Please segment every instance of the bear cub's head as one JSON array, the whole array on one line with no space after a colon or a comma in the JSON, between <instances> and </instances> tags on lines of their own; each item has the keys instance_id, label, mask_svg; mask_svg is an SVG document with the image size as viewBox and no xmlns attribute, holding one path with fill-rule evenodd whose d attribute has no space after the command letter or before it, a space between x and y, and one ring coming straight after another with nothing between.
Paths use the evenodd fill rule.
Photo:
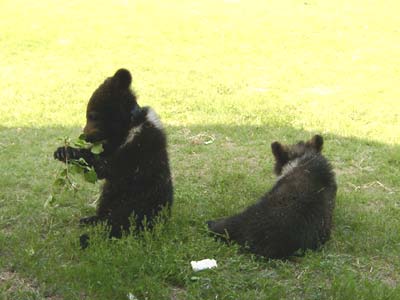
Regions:
<instances>
[{"instance_id":1,"label":"bear cub's head","mask_svg":"<svg viewBox=\"0 0 400 300\"><path fill-rule=\"evenodd\" d=\"M280 176L285 165L297 158L299 158L306 154L312 155L321 153L323 145L323 138L319 135L314 135L312 139L306 142L301 141L293 145L283 145L278 142L273 142L271 145L272 152L275 158L275 164L274 171L276 175Z\"/></svg>"},{"instance_id":2,"label":"bear cub's head","mask_svg":"<svg viewBox=\"0 0 400 300\"><path fill-rule=\"evenodd\" d=\"M95 90L90 99L87 106L86 117L86 124L84 128L84 134L87 141L92 143L102 141L109 144L118 144L124 137L129 129L131 115L133 111L139 109L135 93L131 89L132 76L129 71L125 69L119 69L113 76L108 78Z\"/></svg>"}]
</instances>

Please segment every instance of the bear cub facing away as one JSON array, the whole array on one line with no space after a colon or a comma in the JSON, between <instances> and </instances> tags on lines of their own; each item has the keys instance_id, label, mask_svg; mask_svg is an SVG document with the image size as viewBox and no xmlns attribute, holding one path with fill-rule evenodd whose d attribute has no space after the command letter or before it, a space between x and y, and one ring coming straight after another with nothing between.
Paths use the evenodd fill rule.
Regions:
<instances>
[{"instance_id":1,"label":"bear cub facing away","mask_svg":"<svg viewBox=\"0 0 400 300\"><path fill-rule=\"evenodd\" d=\"M271 144L272 151L275 158L275 172L278 177L274 186L255 204L249 207L239 214L219 220L208 221L208 226L211 232L215 233L219 236L234 241L243 246L247 246L252 253L269 258L287 258L299 250L316 249L330 238L332 223L332 215L334 207L337 188L334 173L331 166L321 153L324 138L316 134L312 139L306 142L302 141L290 146L286 146L276 142Z\"/></svg>"},{"instance_id":2,"label":"bear cub facing away","mask_svg":"<svg viewBox=\"0 0 400 300\"><path fill-rule=\"evenodd\" d=\"M120 238L123 231L129 232L131 215L135 217L137 230L143 229L145 219L147 227L151 228L155 217L165 208L170 209L173 201L173 189L167 149L166 135L158 117L152 108L146 107L139 107L135 93L130 88L132 78L129 70L119 69L113 77L107 78L95 91L88 102L86 116L87 122L83 132L88 142L102 142L104 150L100 155L93 155L90 150L67 147L59 147L54 154L55 159L65 162L66 158L73 159L84 158L89 165L94 167L99 179L105 179L95 215L80 220L80 224L95 224L99 222L106 222L111 229L109 236ZM88 237L84 234L81 238L81 246L86 248Z\"/></svg>"}]
</instances>

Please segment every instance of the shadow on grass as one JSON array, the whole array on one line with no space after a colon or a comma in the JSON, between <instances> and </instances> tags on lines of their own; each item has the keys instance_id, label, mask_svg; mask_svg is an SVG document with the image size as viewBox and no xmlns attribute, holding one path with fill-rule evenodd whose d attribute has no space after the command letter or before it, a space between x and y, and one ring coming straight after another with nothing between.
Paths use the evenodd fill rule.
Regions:
<instances>
[{"instance_id":1,"label":"shadow on grass","mask_svg":"<svg viewBox=\"0 0 400 300\"><path fill-rule=\"evenodd\" d=\"M185 221L205 219L235 212L253 202L273 184L274 178L272 171L273 159L269 144L276 140L289 143L310 138L313 134L321 132L308 132L285 126L276 127L267 125L259 126L200 125L184 127L167 127L170 157L175 187L175 215L186 211L191 213ZM324 133L324 154L332 163L336 172L339 187L337 212L346 211L349 206L366 206L363 211L372 205L377 210L391 204L396 204L400 173L400 147L357 138L350 138ZM39 128L8 128L0 126L0 168L2 172L2 179L0 183L0 190L3 197L2 205L12 206L19 202L18 198L21 194L40 197L35 203L41 203L46 190L52 183L52 178L60 164L52 159L52 154L57 146L62 144L61 139L66 136L74 137L79 135L80 128L49 127Z\"/></svg>"},{"instance_id":2,"label":"shadow on grass","mask_svg":"<svg viewBox=\"0 0 400 300\"><path fill-rule=\"evenodd\" d=\"M159 284L171 284L177 286L187 286L187 279L175 262L183 264L192 258L211 257L235 257L236 250L216 242L206 234L205 220L234 214L254 202L273 185L275 179L272 173L273 159L270 147L271 142L278 140L287 143L307 139L317 132L309 132L286 126L249 126L199 125L183 127L167 126L170 158L174 178L175 196L172 220L167 226L165 237L159 239L163 242L148 246L139 241L129 245L140 255L140 247L147 248L148 253L165 253L166 266L155 267L160 261L153 262L145 260L146 267L160 273ZM92 271L81 268L91 261L93 253L80 254L77 249L77 237L80 232L77 225L79 218L94 211L93 203L99 187L83 183L81 188L75 195L71 192L63 193L53 207L44 209L44 204L51 191L51 187L60 164L52 159L52 153L61 142L57 139L67 136L74 137L80 135L79 127L10 128L0 127L0 211L0 249L4 266L37 273L39 278L54 287L60 284L61 277L71 277L73 288L86 290L83 283L96 282L100 269L105 267L101 261ZM334 221L335 227L331 240L317 256L328 258L348 255L368 257L390 257L396 255L400 237L400 204L398 187L400 183L400 146L394 146L372 141L321 133L325 139L323 153L331 162L336 172L339 187ZM116 264L124 264L124 259L118 260L105 247L103 242L102 259L108 259ZM126 284L121 267L109 272L115 281ZM69 265L74 270L69 273L62 269L59 262ZM162 293L153 292L153 297L165 297ZM114 288L110 285L105 294L113 292ZM60 292L70 295L67 287ZM149 289L148 283L138 280ZM142 268L138 264L132 271ZM184 274L191 274L186 268ZM96 293L94 287L89 293ZM80 260L86 261L80 266Z\"/></svg>"}]
</instances>

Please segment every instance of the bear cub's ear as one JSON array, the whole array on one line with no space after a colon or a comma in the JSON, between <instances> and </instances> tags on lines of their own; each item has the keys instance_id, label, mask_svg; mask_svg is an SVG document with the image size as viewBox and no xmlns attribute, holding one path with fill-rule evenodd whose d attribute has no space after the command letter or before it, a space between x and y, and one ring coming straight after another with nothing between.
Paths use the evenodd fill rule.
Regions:
<instances>
[{"instance_id":1,"label":"bear cub's ear","mask_svg":"<svg viewBox=\"0 0 400 300\"><path fill-rule=\"evenodd\" d=\"M309 143L317 152L321 152L323 147L323 140L322 136L318 135L314 135L316 136L313 136Z\"/></svg>"},{"instance_id":2,"label":"bear cub's ear","mask_svg":"<svg viewBox=\"0 0 400 300\"><path fill-rule=\"evenodd\" d=\"M272 152L277 162L284 164L288 161L288 154L280 143L276 141L277 142L273 142L271 145Z\"/></svg>"},{"instance_id":3,"label":"bear cub's ear","mask_svg":"<svg viewBox=\"0 0 400 300\"><path fill-rule=\"evenodd\" d=\"M122 68L118 70L113 77L113 82L116 84L118 88L123 89L128 89L130 86L132 81L132 77L129 71L125 69Z\"/></svg>"}]
</instances>

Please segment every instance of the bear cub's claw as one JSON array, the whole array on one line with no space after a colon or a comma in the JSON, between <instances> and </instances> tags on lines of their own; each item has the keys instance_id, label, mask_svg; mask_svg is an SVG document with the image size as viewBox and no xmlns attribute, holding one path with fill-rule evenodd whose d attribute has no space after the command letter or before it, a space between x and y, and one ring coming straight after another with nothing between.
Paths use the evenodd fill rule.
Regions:
<instances>
[{"instance_id":1,"label":"bear cub's claw","mask_svg":"<svg viewBox=\"0 0 400 300\"><path fill-rule=\"evenodd\" d=\"M71 147L59 147L54 153L54 159L56 159L63 162L66 162L67 159L79 159L80 157L80 155L79 150Z\"/></svg>"}]
</instances>

